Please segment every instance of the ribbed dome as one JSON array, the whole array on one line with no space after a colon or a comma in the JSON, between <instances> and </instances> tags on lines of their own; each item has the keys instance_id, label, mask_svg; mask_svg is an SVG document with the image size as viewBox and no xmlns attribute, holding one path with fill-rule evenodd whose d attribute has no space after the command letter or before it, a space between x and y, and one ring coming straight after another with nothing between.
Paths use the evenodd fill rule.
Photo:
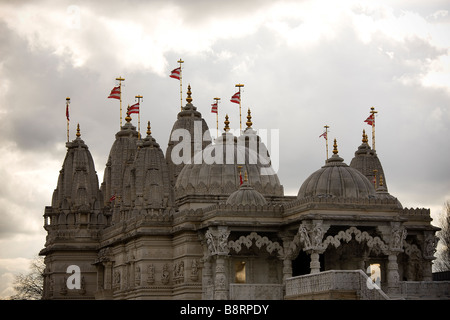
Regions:
<instances>
[{"instance_id":1,"label":"ribbed dome","mask_svg":"<svg viewBox=\"0 0 450 320\"><path fill-rule=\"evenodd\" d=\"M104 173L104 179L101 188L104 195L104 204L109 206L109 200L111 196L116 195L123 198L123 185L129 183L130 167L134 160L137 149L138 132L136 131L136 127L131 124L131 119L128 115L126 118L126 122L116 134L116 139L111 148Z\"/></svg>"},{"instance_id":2,"label":"ribbed dome","mask_svg":"<svg viewBox=\"0 0 450 320\"><path fill-rule=\"evenodd\" d=\"M130 205L134 201L135 206L141 208L151 208L155 209L164 208L172 204L171 188L169 178L168 167L163 153L159 145L151 135L149 124L146 138L137 141L138 148L134 162L131 168L131 178L130 185L126 187L128 193L124 199L124 203Z\"/></svg>"},{"instance_id":3,"label":"ribbed dome","mask_svg":"<svg viewBox=\"0 0 450 320\"><path fill-rule=\"evenodd\" d=\"M263 195L257 191L253 188L245 181L239 188L239 189L231 194L227 200L225 204L234 205L263 205L267 204L267 202Z\"/></svg>"},{"instance_id":4,"label":"ribbed dome","mask_svg":"<svg viewBox=\"0 0 450 320\"><path fill-rule=\"evenodd\" d=\"M99 189L98 178L96 173L93 159L88 147L80 137L79 126L77 132L77 137L71 142L66 142L67 152L58 180L57 187L54 191L52 201L52 209L70 209L87 210L100 207L101 198L101 193Z\"/></svg>"},{"instance_id":5,"label":"ribbed dome","mask_svg":"<svg viewBox=\"0 0 450 320\"><path fill-rule=\"evenodd\" d=\"M175 185L175 196L178 198L188 195L229 195L238 189L240 184L240 173L247 172L249 181L254 189L267 196L283 196L283 189L277 175L265 158L259 158L257 152L237 143L237 138L230 133L225 132L217 139L215 144L208 145L203 151L196 154L191 161L194 162L184 166L179 175Z\"/></svg>"},{"instance_id":6,"label":"ribbed dome","mask_svg":"<svg viewBox=\"0 0 450 320\"><path fill-rule=\"evenodd\" d=\"M339 157L336 152L332 157L328 159L326 165L309 176L302 185L298 193L298 198L315 197L330 197L353 198L375 198L376 194L375 189L371 182L360 172L344 163L342 158Z\"/></svg>"},{"instance_id":7,"label":"ribbed dome","mask_svg":"<svg viewBox=\"0 0 450 320\"><path fill-rule=\"evenodd\" d=\"M355 152L355 156L351 161L349 165L362 173L371 181L372 181L375 175L377 178L377 184L381 176L384 181L384 186L387 190L386 176L385 176L383 168L375 150L372 149L369 145L367 136L363 129L363 136L362 143Z\"/></svg>"}]
</instances>

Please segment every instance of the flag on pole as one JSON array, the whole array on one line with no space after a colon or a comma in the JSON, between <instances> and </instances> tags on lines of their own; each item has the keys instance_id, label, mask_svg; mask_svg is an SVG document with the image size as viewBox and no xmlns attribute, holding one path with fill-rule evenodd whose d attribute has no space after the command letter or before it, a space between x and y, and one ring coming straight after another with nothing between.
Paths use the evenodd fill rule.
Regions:
<instances>
[{"instance_id":1,"label":"flag on pole","mask_svg":"<svg viewBox=\"0 0 450 320\"><path fill-rule=\"evenodd\" d=\"M66 115L67 121L70 121L69 116L69 105L70 104L66 103Z\"/></svg>"},{"instance_id":2,"label":"flag on pole","mask_svg":"<svg viewBox=\"0 0 450 320\"><path fill-rule=\"evenodd\" d=\"M372 114L363 122L366 122L368 125L372 126L374 123L374 114Z\"/></svg>"},{"instance_id":3,"label":"flag on pole","mask_svg":"<svg viewBox=\"0 0 450 320\"><path fill-rule=\"evenodd\" d=\"M232 97L230 101L234 103L235 103L239 104L240 102L240 92L236 92Z\"/></svg>"},{"instance_id":4,"label":"flag on pole","mask_svg":"<svg viewBox=\"0 0 450 320\"><path fill-rule=\"evenodd\" d=\"M110 96L109 94L108 98L119 99L120 99L120 86L116 86L118 87L114 87L111 91Z\"/></svg>"},{"instance_id":5,"label":"flag on pole","mask_svg":"<svg viewBox=\"0 0 450 320\"><path fill-rule=\"evenodd\" d=\"M109 200L111 202L116 199L116 195L115 194L111 196Z\"/></svg>"},{"instance_id":6,"label":"flag on pole","mask_svg":"<svg viewBox=\"0 0 450 320\"><path fill-rule=\"evenodd\" d=\"M319 137L319 138L323 136L327 141L327 132L326 131L322 133Z\"/></svg>"},{"instance_id":7,"label":"flag on pole","mask_svg":"<svg viewBox=\"0 0 450 320\"><path fill-rule=\"evenodd\" d=\"M175 79L180 80L181 76L181 67L180 67L173 69L171 72L171 73L170 77Z\"/></svg>"},{"instance_id":8,"label":"flag on pole","mask_svg":"<svg viewBox=\"0 0 450 320\"><path fill-rule=\"evenodd\" d=\"M135 113L139 114L139 102L129 107L128 112L130 114Z\"/></svg>"},{"instance_id":9,"label":"flag on pole","mask_svg":"<svg viewBox=\"0 0 450 320\"><path fill-rule=\"evenodd\" d=\"M244 184L243 183L242 175L240 171L240 185Z\"/></svg>"},{"instance_id":10,"label":"flag on pole","mask_svg":"<svg viewBox=\"0 0 450 320\"><path fill-rule=\"evenodd\" d=\"M211 113L218 113L218 105L219 104L215 103L210 105L212 106L211 110Z\"/></svg>"}]
</instances>

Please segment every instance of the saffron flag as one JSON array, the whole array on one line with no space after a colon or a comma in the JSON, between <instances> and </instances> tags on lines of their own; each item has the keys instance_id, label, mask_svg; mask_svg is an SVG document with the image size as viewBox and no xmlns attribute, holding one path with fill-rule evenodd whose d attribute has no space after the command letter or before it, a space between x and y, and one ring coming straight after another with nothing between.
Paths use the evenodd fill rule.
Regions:
<instances>
[{"instance_id":1,"label":"saffron flag","mask_svg":"<svg viewBox=\"0 0 450 320\"><path fill-rule=\"evenodd\" d=\"M171 73L170 77L175 79L180 80L181 78L181 67L179 67L171 71Z\"/></svg>"},{"instance_id":2,"label":"saffron flag","mask_svg":"<svg viewBox=\"0 0 450 320\"><path fill-rule=\"evenodd\" d=\"M218 113L218 105L219 104L215 103L210 105L212 106L211 111L213 113Z\"/></svg>"},{"instance_id":3,"label":"saffron flag","mask_svg":"<svg viewBox=\"0 0 450 320\"><path fill-rule=\"evenodd\" d=\"M66 115L67 121L70 121L69 116L69 106L70 105L66 104Z\"/></svg>"},{"instance_id":4,"label":"saffron flag","mask_svg":"<svg viewBox=\"0 0 450 320\"><path fill-rule=\"evenodd\" d=\"M114 87L111 91L110 96L109 94L108 98L119 99L120 99L120 86L116 87Z\"/></svg>"},{"instance_id":5,"label":"saffron flag","mask_svg":"<svg viewBox=\"0 0 450 320\"><path fill-rule=\"evenodd\" d=\"M374 115L372 114L363 122L365 122L369 125L373 126L374 124Z\"/></svg>"},{"instance_id":6,"label":"saffron flag","mask_svg":"<svg viewBox=\"0 0 450 320\"><path fill-rule=\"evenodd\" d=\"M129 107L128 112L128 114L137 113L139 113L139 102Z\"/></svg>"},{"instance_id":7,"label":"saffron flag","mask_svg":"<svg viewBox=\"0 0 450 320\"><path fill-rule=\"evenodd\" d=\"M324 133L320 135L319 138L323 136L327 141L327 132L325 131L326 132L322 132Z\"/></svg>"},{"instance_id":8,"label":"saffron flag","mask_svg":"<svg viewBox=\"0 0 450 320\"><path fill-rule=\"evenodd\" d=\"M230 101L234 103L235 103L239 104L240 102L240 92L236 92L232 97Z\"/></svg>"}]
</instances>

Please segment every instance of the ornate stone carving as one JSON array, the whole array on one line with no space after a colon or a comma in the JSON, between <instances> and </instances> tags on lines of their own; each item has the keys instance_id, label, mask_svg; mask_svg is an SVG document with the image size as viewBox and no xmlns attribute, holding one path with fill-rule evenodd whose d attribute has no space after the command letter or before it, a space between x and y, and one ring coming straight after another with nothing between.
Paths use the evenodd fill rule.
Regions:
<instances>
[{"instance_id":1,"label":"ornate stone carving","mask_svg":"<svg viewBox=\"0 0 450 320\"><path fill-rule=\"evenodd\" d=\"M215 230L210 228L206 231L205 236L208 249L210 255L227 255L229 251L228 246L228 242L227 242L230 231L225 227L219 227Z\"/></svg>"},{"instance_id":2,"label":"ornate stone carving","mask_svg":"<svg viewBox=\"0 0 450 320\"><path fill-rule=\"evenodd\" d=\"M403 248L403 242L406 238L407 234L407 230L402 226L396 226L392 228L390 246L390 250L393 251L401 251Z\"/></svg>"},{"instance_id":3,"label":"ornate stone carving","mask_svg":"<svg viewBox=\"0 0 450 320\"><path fill-rule=\"evenodd\" d=\"M161 278L161 282L164 284L168 284L170 279L169 280L170 276L169 270L169 266L166 262L163 267L163 270Z\"/></svg>"},{"instance_id":4,"label":"ornate stone carving","mask_svg":"<svg viewBox=\"0 0 450 320\"><path fill-rule=\"evenodd\" d=\"M278 251L278 256L284 256L284 250L282 246L277 242L273 242L266 237L262 237L255 232L251 232L248 236L241 236L238 240L234 241L228 241L228 248L233 250L238 254L241 250L243 244L249 249L252 245L254 240L256 245L260 250L265 244L267 252L271 253L274 251Z\"/></svg>"},{"instance_id":5,"label":"ornate stone carving","mask_svg":"<svg viewBox=\"0 0 450 320\"><path fill-rule=\"evenodd\" d=\"M184 261L180 261L173 266L173 279L175 283L179 283L184 282Z\"/></svg>"},{"instance_id":6,"label":"ornate stone carving","mask_svg":"<svg viewBox=\"0 0 450 320\"><path fill-rule=\"evenodd\" d=\"M427 232L425 235L423 253L424 258L427 259L432 260L436 258L434 255L436 251L437 244L439 239L434 234L434 232Z\"/></svg>"},{"instance_id":7,"label":"ornate stone carving","mask_svg":"<svg viewBox=\"0 0 450 320\"><path fill-rule=\"evenodd\" d=\"M199 268L199 264L197 259L193 259L195 260L192 260L191 271L190 279L193 281L197 281L198 279Z\"/></svg>"},{"instance_id":8,"label":"ornate stone carving","mask_svg":"<svg viewBox=\"0 0 450 320\"><path fill-rule=\"evenodd\" d=\"M155 268L153 264L150 264L147 268L147 272L148 274L147 279L147 283L150 285L155 283Z\"/></svg>"}]
</instances>

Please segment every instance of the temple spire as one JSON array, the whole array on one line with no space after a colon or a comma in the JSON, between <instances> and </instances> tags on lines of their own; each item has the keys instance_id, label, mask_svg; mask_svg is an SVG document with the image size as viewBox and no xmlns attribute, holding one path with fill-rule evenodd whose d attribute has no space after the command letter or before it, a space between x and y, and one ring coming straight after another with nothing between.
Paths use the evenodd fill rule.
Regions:
<instances>
[{"instance_id":1,"label":"temple spire","mask_svg":"<svg viewBox=\"0 0 450 320\"><path fill-rule=\"evenodd\" d=\"M224 131L227 132L230 130L229 126L230 122L229 119L228 114L226 114L224 124L225 124Z\"/></svg>"},{"instance_id":2,"label":"temple spire","mask_svg":"<svg viewBox=\"0 0 450 320\"><path fill-rule=\"evenodd\" d=\"M191 93L192 95L190 83L188 86L187 96L186 101L190 104L191 104L193 99L192 100Z\"/></svg>"},{"instance_id":3,"label":"temple spire","mask_svg":"<svg viewBox=\"0 0 450 320\"><path fill-rule=\"evenodd\" d=\"M252 118L250 108L248 108L248 112L246 126L247 124L247 129L250 129L252 125L252 121L251 120Z\"/></svg>"},{"instance_id":4,"label":"temple spire","mask_svg":"<svg viewBox=\"0 0 450 320\"><path fill-rule=\"evenodd\" d=\"M333 154L337 155L338 154L337 141L338 140L334 139L333 150Z\"/></svg>"},{"instance_id":5,"label":"temple spire","mask_svg":"<svg viewBox=\"0 0 450 320\"><path fill-rule=\"evenodd\" d=\"M147 136L151 135L151 132L150 121L148 121L147 130Z\"/></svg>"}]
</instances>

